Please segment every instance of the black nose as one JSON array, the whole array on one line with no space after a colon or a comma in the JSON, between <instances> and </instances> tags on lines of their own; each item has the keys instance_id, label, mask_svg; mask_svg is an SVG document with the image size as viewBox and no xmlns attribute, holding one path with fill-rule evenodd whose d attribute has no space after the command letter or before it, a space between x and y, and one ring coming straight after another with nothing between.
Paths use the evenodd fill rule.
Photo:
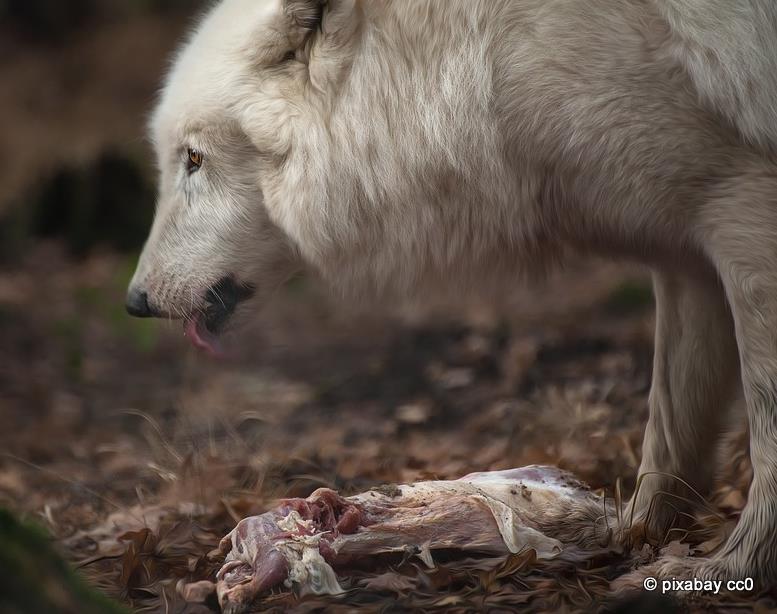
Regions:
<instances>
[{"instance_id":1,"label":"black nose","mask_svg":"<svg viewBox=\"0 0 777 614\"><path fill-rule=\"evenodd\" d=\"M150 307L148 301L148 294L144 291L134 288L128 292L126 300L126 311L132 316L143 318L149 318L154 316L154 313Z\"/></svg>"}]
</instances>

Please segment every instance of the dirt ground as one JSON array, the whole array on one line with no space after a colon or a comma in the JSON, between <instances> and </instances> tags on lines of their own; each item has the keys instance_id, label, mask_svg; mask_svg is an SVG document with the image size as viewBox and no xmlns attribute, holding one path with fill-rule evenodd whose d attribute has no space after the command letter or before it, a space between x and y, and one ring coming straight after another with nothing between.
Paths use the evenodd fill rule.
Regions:
<instances>
[{"instance_id":1,"label":"dirt ground","mask_svg":"<svg viewBox=\"0 0 777 614\"><path fill-rule=\"evenodd\" d=\"M216 363L189 349L179 323L136 321L124 315L123 297L138 252L100 243L74 255L67 236L26 236L0 271L0 506L45 526L68 561L96 587L135 610L154 612L210 612L214 604L186 605L176 591L177 582L211 578L220 562L207 555L240 518L266 510L279 496L306 496L323 485L349 495L379 484L457 477L467 473L539 463L559 465L612 496L619 478L627 495L633 489L646 417L651 366L653 313L648 274L631 266L581 260L542 283L518 283L492 296L393 306L353 305L326 292L312 276L292 281L247 329L231 334L231 359ZM65 46L14 47L0 65L0 103L17 122L2 135L11 150L19 151L3 169L0 208L25 210L29 189L63 164L86 164L110 147L144 155L142 124L165 60L186 19L168 16L113 22L69 39ZM344 597L323 599L276 591L257 602L257 611L591 611L600 608L623 611L744 610L773 611L776 596L700 598L677 604L660 601L612 603L608 582L635 562L615 552L584 567L549 568L523 556L481 559L443 555L436 570L425 570L412 561L386 559L346 573ZM706 506L699 502L697 527L648 546L642 558L654 558L665 548L706 553L724 538L744 504L750 475L741 417L735 415L722 455L720 478ZM132 56L119 79L110 66Z\"/></svg>"}]
</instances>

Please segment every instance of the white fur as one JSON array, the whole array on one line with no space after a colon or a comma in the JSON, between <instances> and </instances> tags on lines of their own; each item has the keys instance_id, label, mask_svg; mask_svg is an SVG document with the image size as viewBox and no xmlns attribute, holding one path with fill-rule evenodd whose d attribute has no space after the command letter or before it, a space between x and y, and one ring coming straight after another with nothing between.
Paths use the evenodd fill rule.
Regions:
<instances>
[{"instance_id":1,"label":"white fur","mask_svg":"<svg viewBox=\"0 0 777 614\"><path fill-rule=\"evenodd\" d=\"M487 277L512 285L517 274L541 269L572 249L642 260L656 268L658 311L655 373L642 470L674 473L699 489L709 484L713 441L737 384L739 367L749 409L755 478L747 508L723 554L704 563L709 574L777 580L777 329L777 51L777 3L765 0L329 0L320 27L309 23L322 7L316 0L224 0L206 17L175 63L151 126L161 169L159 211L134 282L161 312L186 316L199 307L208 286L227 274L255 284L263 298L303 261L343 288L373 293L418 291L444 283L468 287ZM652 475L633 502L635 513L657 531L671 520L670 512L647 515L649 503L659 490L687 494L680 482ZM205 152L203 169L187 178L183 164L188 146Z\"/></svg>"}]
</instances>

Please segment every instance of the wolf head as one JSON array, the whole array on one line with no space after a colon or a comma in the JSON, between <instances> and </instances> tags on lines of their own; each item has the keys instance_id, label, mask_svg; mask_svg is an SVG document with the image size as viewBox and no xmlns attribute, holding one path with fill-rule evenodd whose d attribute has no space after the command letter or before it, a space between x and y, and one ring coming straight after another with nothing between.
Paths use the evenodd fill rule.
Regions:
<instances>
[{"instance_id":1,"label":"wolf head","mask_svg":"<svg viewBox=\"0 0 777 614\"><path fill-rule=\"evenodd\" d=\"M210 12L175 61L150 126L160 170L159 202L155 220L128 295L128 310L136 315L182 318L194 343L208 350L232 314L262 301L305 262L342 287L372 295L384 289L403 292L417 286L422 278L441 277L483 260L493 269L494 237L506 233L505 212L493 207L489 216L479 213L489 203L508 207L516 191L509 179L514 175L494 153L504 151L503 135L493 120L492 71L486 56L493 47L466 2L365 3L355 0L225 0Z\"/></svg>"},{"instance_id":2,"label":"wolf head","mask_svg":"<svg viewBox=\"0 0 777 614\"><path fill-rule=\"evenodd\" d=\"M150 130L159 168L159 193L155 220L127 295L127 308L132 315L182 318L195 345L215 351L214 337L249 298L264 298L299 268L300 260L291 240L270 217L267 205L268 194L272 194L288 160L296 133L305 129L301 122L302 106L310 99L305 88L324 86L337 67L325 57L318 58L319 66L311 67L312 36L324 37L324 2L313 0L225 0L210 12L176 59L151 122ZM346 2L337 2L338 9L327 9L328 45L336 45L339 12L353 10Z\"/></svg>"}]
</instances>

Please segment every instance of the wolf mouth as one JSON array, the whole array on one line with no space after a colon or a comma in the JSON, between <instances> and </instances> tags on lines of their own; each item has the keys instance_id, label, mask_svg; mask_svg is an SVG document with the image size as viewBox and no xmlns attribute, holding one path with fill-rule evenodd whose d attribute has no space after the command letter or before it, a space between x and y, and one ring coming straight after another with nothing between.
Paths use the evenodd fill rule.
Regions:
<instances>
[{"instance_id":1,"label":"wolf mouth","mask_svg":"<svg viewBox=\"0 0 777 614\"><path fill-rule=\"evenodd\" d=\"M185 320L184 325L185 334L192 342L195 347L213 356L221 356L223 352L218 337L223 331L227 323L240 303L251 298L256 291L251 284L240 283L232 275L223 278L207 290L205 297L206 306Z\"/></svg>"},{"instance_id":2,"label":"wolf mouth","mask_svg":"<svg viewBox=\"0 0 777 614\"><path fill-rule=\"evenodd\" d=\"M207 306L204 310L204 324L208 331L214 334L219 334L240 303L251 298L256 291L251 284L239 283L232 275L224 278L208 289L206 293L206 300Z\"/></svg>"}]
</instances>

